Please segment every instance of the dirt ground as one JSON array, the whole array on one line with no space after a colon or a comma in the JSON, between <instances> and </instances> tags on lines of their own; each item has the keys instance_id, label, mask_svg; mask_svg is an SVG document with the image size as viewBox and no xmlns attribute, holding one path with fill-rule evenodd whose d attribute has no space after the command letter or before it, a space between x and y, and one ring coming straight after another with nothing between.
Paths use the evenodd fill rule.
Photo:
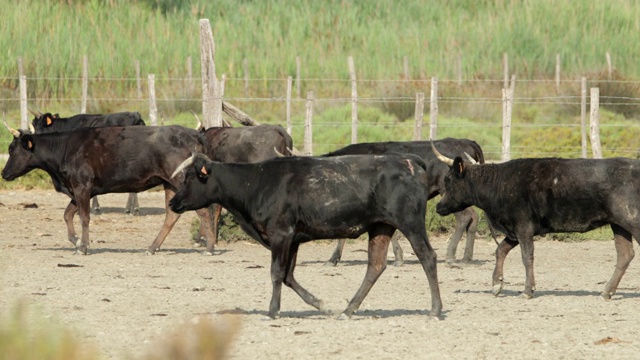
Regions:
<instances>
[{"instance_id":1,"label":"dirt ground","mask_svg":"<svg viewBox=\"0 0 640 360\"><path fill-rule=\"evenodd\" d=\"M74 255L68 242L62 216L69 198L53 191L0 191L0 315L5 316L17 301L26 301L49 322L72 328L83 343L95 344L106 358L141 357L180 325L202 315L220 323L233 316L241 323L230 353L232 359L395 359L492 358L535 359L637 358L640 348L640 264L633 261L612 301L606 302L599 295L614 269L615 251L612 241L561 242L537 240L535 270L538 290L530 301L519 297L525 275L518 248L510 255L505 265L506 290L497 298L491 295L494 242L481 238L476 243L475 262L455 268L445 267L446 237L429 238L438 254L438 272L444 308L444 320L429 320L430 297L426 277L407 241L402 242L407 261L403 267L388 267L351 320L342 321L320 313L303 302L291 289L283 288L281 319L266 319L271 292L269 269L270 252L259 245L247 242L221 243L219 254L204 257L190 244L189 231L194 212L183 215L157 255L149 256L144 253L159 230L164 216L162 191L139 194L142 216L135 217L123 214L126 193L101 196L102 214L91 216L91 255ZM323 241L302 245L296 273L298 281L339 314L358 288L365 273L366 241L355 241L346 245L343 260L337 267L322 266L333 251L334 243Z\"/></svg>"}]
</instances>

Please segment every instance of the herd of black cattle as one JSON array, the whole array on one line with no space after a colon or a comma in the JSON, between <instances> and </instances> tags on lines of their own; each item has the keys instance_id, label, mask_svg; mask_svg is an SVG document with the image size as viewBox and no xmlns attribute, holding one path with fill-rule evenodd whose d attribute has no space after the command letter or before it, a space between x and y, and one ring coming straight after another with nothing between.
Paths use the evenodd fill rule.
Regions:
<instances>
[{"instance_id":1,"label":"herd of black cattle","mask_svg":"<svg viewBox=\"0 0 640 360\"><path fill-rule=\"evenodd\" d=\"M485 165L481 147L473 140L449 138L431 141L390 142L354 144L318 157L292 156L292 139L280 126L260 125L255 127L194 129L178 126L146 126L138 113L121 113L102 115L78 115L68 118L37 112L29 129L16 130L4 124L14 137L9 147L9 157L1 177L9 182L37 168L49 173L56 190L72 198L63 214L69 240L80 254L87 254L89 247L90 199L105 193L131 193L125 211L136 213L138 206L136 193L160 185L164 186L166 213L163 226L148 250L151 255L157 251L183 211L195 210L200 218L200 236L207 242L205 254L212 254L217 242L219 217L222 206L229 211L247 234L272 251L271 275L273 287L269 316L278 317L282 284L292 288L305 302L322 311L327 311L322 302L301 286L293 276L299 245L310 240L355 238L365 233L369 236L368 264L364 281L340 317L346 319L354 313L385 268L389 243L393 241L397 264L402 263L402 252L394 236L397 229L408 239L426 274L431 292L431 316L440 318L442 309L437 276L436 255L428 240L425 224L427 200L441 194L436 210L439 215L456 214L456 228L447 251L446 262L453 263L458 241L466 231L467 240L463 261L471 261L478 218L473 205L485 211L493 235L493 228L505 234L496 251L496 263L493 275L493 293L498 296L503 286L503 264L508 252L520 243L526 275L523 297L532 298L535 287L533 268L533 236L556 232L583 232L609 224L613 230L617 259L616 267L602 294L605 299L611 299L634 254L631 238L640 239L640 161L622 158L592 159L530 158ZM328 264L336 264L340 259L345 240L341 240ZM77 212L83 231L79 239L72 223Z\"/></svg>"}]
</instances>

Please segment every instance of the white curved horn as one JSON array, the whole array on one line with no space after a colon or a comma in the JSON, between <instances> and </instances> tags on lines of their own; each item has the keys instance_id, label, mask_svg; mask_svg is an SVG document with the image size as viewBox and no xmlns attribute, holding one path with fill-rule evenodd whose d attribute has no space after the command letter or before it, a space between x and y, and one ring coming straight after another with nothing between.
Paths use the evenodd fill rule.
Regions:
<instances>
[{"instance_id":1,"label":"white curved horn","mask_svg":"<svg viewBox=\"0 0 640 360\"><path fill-rule=\"evenodd\" d=\"M173 173L171 177L172 178L174 178L176 175L189 166L192 165L195 159L195 154L192 154L192 156L188 158L179 165Z\"/></svg>"},{"instance_id":2,"label":"white curved horn","mask_svg":"<svg viewBox=\"0 0 640 360\"><path fill-rule=\"evenodd\" d=\"M14 138L18 138L20 136L20 132L12 128L8 125L6 121L4 121L4 124L5 126L14 137Z\"/></svg>"},{"instance_id":3,"label":"white curved horn","mask_svg":"<svg viewBox=\"0 0 640 360\"><path fill-rule=\"evenodd\" d=\"M276 157L285 157L287 156L278 151L278 150L274 145L274 150L276 154Z\"/></svg>"},{"instance_id":4,"label":"white curved horn","mask_svg":"<svg viewBox=\"0 0 640 360\"><path fill-rule=\"evenodd\" d=\"M34 127L30 122L29 125L29 129L32 134L35 134L36 131Z\"/></svg>"},{"instance_id":5,"label":"white curved horn","mask_svg":"<svg viewBox=\"0 0 640 360\"><path fill-rule=\"evenodd\" d=\"M197 126L194 128L197 130L199 130L203 128L203 125L198 116L193 110L191 110L189 111L193 114L197 121Z\"/></svg>"},{"instance_id":6,"label":"white curved horn","mask_svg":"<svg viewBox=\"0 0 640 360\"><path fill-rule=\"evenodd\" d=\"M449 166L453 166L454 162L454 160L445 156L438 151L435 146L432 140L431 141L431 146L434 153L438 159L439 160L445 163Z\"/></svg>"},{"instance_id":7,"label":"white curved horn","mask_svg":"<svg viewBox=\"0 0 640 360\"><path fill-rule=\"evenodd\" d=\"M466 152L464 152L464 153L471 164L478 164L478 162L470 155Z\"/></svg>"}]
</instances>

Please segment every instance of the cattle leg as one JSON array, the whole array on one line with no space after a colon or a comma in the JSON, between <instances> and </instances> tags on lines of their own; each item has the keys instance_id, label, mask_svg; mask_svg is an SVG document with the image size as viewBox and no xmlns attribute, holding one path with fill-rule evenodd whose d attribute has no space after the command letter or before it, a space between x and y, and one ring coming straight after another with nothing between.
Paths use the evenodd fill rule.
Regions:
<instances>
[{"instance_id":1,"label":"cattle leg","mask_svg":"<svg viewBox=\"0 0 640 360\"><path fill-rule=\"evenodd\" d=\"M270 303L268 316L274 319L278 317L280 309L282 284L288 271L288 262L290 258L289 254L292 246L292 239L290 236L278 237L274 236L270 238L271 258L271 269L272 291L272 297Z\"/></svg>"},{"instance_id":2,"label":"cattle leg","mask_svg":"<svg viewBox=\"0 0 640 360\"><path fill-rule=\"evenodd\" d=\"M165 188L165 210L166 208L165 219L163 225L159 233L153 242L148 249L146 253L152 255L156 253L159 249L164 240L175 224L180 217L180 215L172 211L168 204L171 198L175 195L174 191L166 187Z\"/></svg>"},{"instance_id":3,"label":"cattle leg","mask_svg":"<svg viewBox=\"0 0 640 360\"><path fill-rule=\"evenodd\" d=\"M468 210L470 210L471 220L468 225L466 229L467 235L467 239L465 245L465 249L462 261L465 262L471 262L473 258L475 240L477 229L479 222L479 217L477 213L471 206Z\"/></svg>"},{"instance_id":4,"label":"cattle leg","mask_svg":"<svg viewBox=\"0 0 640 360\"><path fill-rule=\"evenodd\" d=\"M347 319L351 317L353 313L357 310L372 287L386 267L386 261L389 242L392 235L395 229L388 225L381 224L373 227L369 232L368 255L368 263L365 277L360 287L345 309L339 317L339 319Z\"/></svg>"},{"instance_id":5,"label":"cattle leg","mask_svg":"<svg viewBox=\"0 0 640 360\"><path fill-rule=\"evenodd\" d=\"M446 264L449 266L453 265L455 259L455 255L459 241L463 235L469 224L472 220L469 211L470 207L459 212L453 213L456 220L455 230L449 242L447 250L446 259Z\"/></svg>"},{"instance_id":6,"label":"cattle leg","mask_svg":"<svg viewBox=\"0 0 640 360\"><path fill-rule=\"evenodd\" d=\"M89 193L76 190L74 192L79 195L76 197L82 200L77 202L78 212L82 229L81 237L82 241L80 247L76 246L76 253L87 255L90 243L89 236L90 212Z\"/></svg>"},{"instance_id":7,"label":"cattle leg","mask_svg":"<svg viewBox=\"0 0 640 360\"><path fill-rule=\"evenodd\" d=\"M401 232L398 231L397 230L391 238L392 249L393 249L395 260L393 265L397 267L403 265L404 263L403 255L403 251L401 247L400 248L399 240L402 235Z\"/></svg>"},{"instance_id":8,"label":"cattle leg","mask_svg":"<svg viewBox=\"0 0 640 360\"><path fill-rule=\"evenodd\" d=\"M216 204L212 204L213 212L212 219L213 228L212 232L213 236L211 241L212 243L210 252L213 248L214 247L218 245L218 241L220 224L220 219L222 210L222 206L220 204L214 203ZM201 228L201 231L205 230ZM201 234L201 236L203 235L205 234ZM209 245L208 248L209 250Z\"/></svg>"},{"instance_id":9,"label":"cattle leg","mask_svg":"<svg viewBox=\"0 0 640 360\"><path fill-rule=\"evenodd\" d=\"M493 288L492 292L494 296L499 295L503 288L504 284L503 271L504 261L508 253L515 247L520 243L517 242L506 237L498 246L496 253L496 263L493 274Z\"/></svg>"},{"instance_id":10,"label":"cattle leg","mask_svg":"<svg viewBox=\"0 0 640 360\"><path fill-rule=\"evenodd\" d=\"M625 229L617 225L612 224L611 227L614 234L614 239L617 256L616 266L612 276L601 295L604 299L609 300L615 293L620 281L632 259L634 258L635 254L633 248L631 234Z\"/></svg>"},{"instance_id":11,"label":"cattle leg","mask_svg":"<svg viewBox=\"0 0 640 360\"><path fill-rule=\"evenodd\" d=\"M65 223L67 227L68 239L74 246L74 247L78 247L80 244L79 239L75 231L73 223L73 219L78 209L76 202L73 200L71 200L64 212L64 216L63 216Z\"/></svg>"},{"instance_id":12,"label":"cattle leg","mask_svg":"<svg viewBox=\"0 0 640 360\"><path fill-rule=\"evenodd\" d=\"M519 236L521 249L521 253L522 259L525 269L526 278L525 279L525 287L522 296L527 299L531 299L535 290L534 263L534 248L533 235Z\"/></svg>"},{"instance_id":13,"label":"cattle leg","mask_svg":"<svg viewBox=\"0 0 640 360\"><path fill-rule=\"evenodd\" d=\"M215 247L217 243L214 238L214 233L211 226L212 223L210 207L206 207L195 211L199 217L200 223L200 232L204 237L206 239L207 247L203 254L204 255L212 255Z\"/></svg>"},{"instance_id":14,"label":"cattle leg","mask_svg":"<svg viewBox=\"0 0 640 360\"><path fill-rule=\"evenodd\" d=\"M295 280L294 275L294 270L296 265L299 243L292 243L288 261L288 267L284 281L284 284L291 288L308 304L323 312L328 313L327 309L324 306L324 302L316 297L305 289Z\"/></svg>"},{"instance_id":15,"label":"cattle leg","mask_svg":"<svg viewBox=\"0 0 640 360\"><path fill-rule=\"evenodd\" d=\"M127 204L125 208L125 213L126 213L134 215L138 215L139 213L139 205L138 200L137 193L129 193Z\"/></svg>"},{"instance_id":16,"label":"cattle leg","mask_svg":"<svg viewBox=\"0 0 640 360\"><path fill-rule=\"evenodd\" d=\"M437 273L437 256L428 239L424 225L424 221L420 224L409 228L412 229L420 229L420 231L410 230L404 230L405 235L409 241L424 270L427 277L430 289L431 299L432 307L431 305L430 316L440 319L442 308L442 303L439 288Z\"/></svg>"},{"instance_id":17,"label":"cattle leg","mask_svg":"<svg viewBox=\"0 0 640 360\"><path fill-rule=\"evenodd\" d=\"M97 196L94 196L92 199L92 205L91 207L97 215L98 214L100 213L100 207Z\"/></svg>"},{"instance_id":18,"label":"cattle leg","mask_svg":"<svg viewBox=\"0 0 640 360\"><path fill-rule=\"evenodd\" d=\"M340 261L344 246L346 242L346 239L339 239L335 249L331 257L324 265L327 266L336 266L339 261Z\"/></svg>"}]
</instances>

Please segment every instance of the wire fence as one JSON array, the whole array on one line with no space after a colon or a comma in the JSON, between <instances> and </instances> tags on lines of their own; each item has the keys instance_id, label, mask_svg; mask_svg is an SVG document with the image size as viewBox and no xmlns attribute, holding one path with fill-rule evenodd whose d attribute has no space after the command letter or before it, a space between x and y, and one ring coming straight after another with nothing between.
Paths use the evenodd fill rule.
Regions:
<instances>
[{"instance_id":1,"label":"wire fence","mask_svg":"<svg viewBox=\"0 0 640 360\"><path fill-rule=\"evenodd\" d=\"M300 92L287 99L287 78L225 78L224 100L234 104L259 122L286 125L286 101L291 103L290 128L295 144L303 144L305 121L306 91L314 91L313 140L313 154L322 154L349 144L351 140L352 119L351 108L355 101L358 106L358 142L377 141L407 141L413 139L416 93L430 93L432 79L357 79L358 97L354 100L351 91L352 79L300 79ZM518 79L514 90L511 142L511 157L547 156L578 157L582 154L581 133L581 80ZM503 122L502 79L480 79L456 80L438 79L437 110L438 137L474 138L483 148L486 159L500 159ZM600 121L603 156L640 157L635 141L640 133L640 81L598 79L588 81L590 87L600 87L600 107L607 112ZM114 77L88 77L87 113L103 113L121 111L139 111L147 120L150 106L147 78ZM176 124L192 127L197 123L189 111L201 113L202 105L201 79L193 77L155 77L155 87L159 124ZM79 113L83 99L81 90L83 78L73 77L48 78L26 77L28 107L43 112L59 113L64 117ZM0 77L0 107L5 121L14 127L19 127L21 119L19 77ZM0 138L0 153L6 153L12 136L6 130ZM427 105L422 138L429 138L429 109Z\"/></svg>"}]
</instances>

